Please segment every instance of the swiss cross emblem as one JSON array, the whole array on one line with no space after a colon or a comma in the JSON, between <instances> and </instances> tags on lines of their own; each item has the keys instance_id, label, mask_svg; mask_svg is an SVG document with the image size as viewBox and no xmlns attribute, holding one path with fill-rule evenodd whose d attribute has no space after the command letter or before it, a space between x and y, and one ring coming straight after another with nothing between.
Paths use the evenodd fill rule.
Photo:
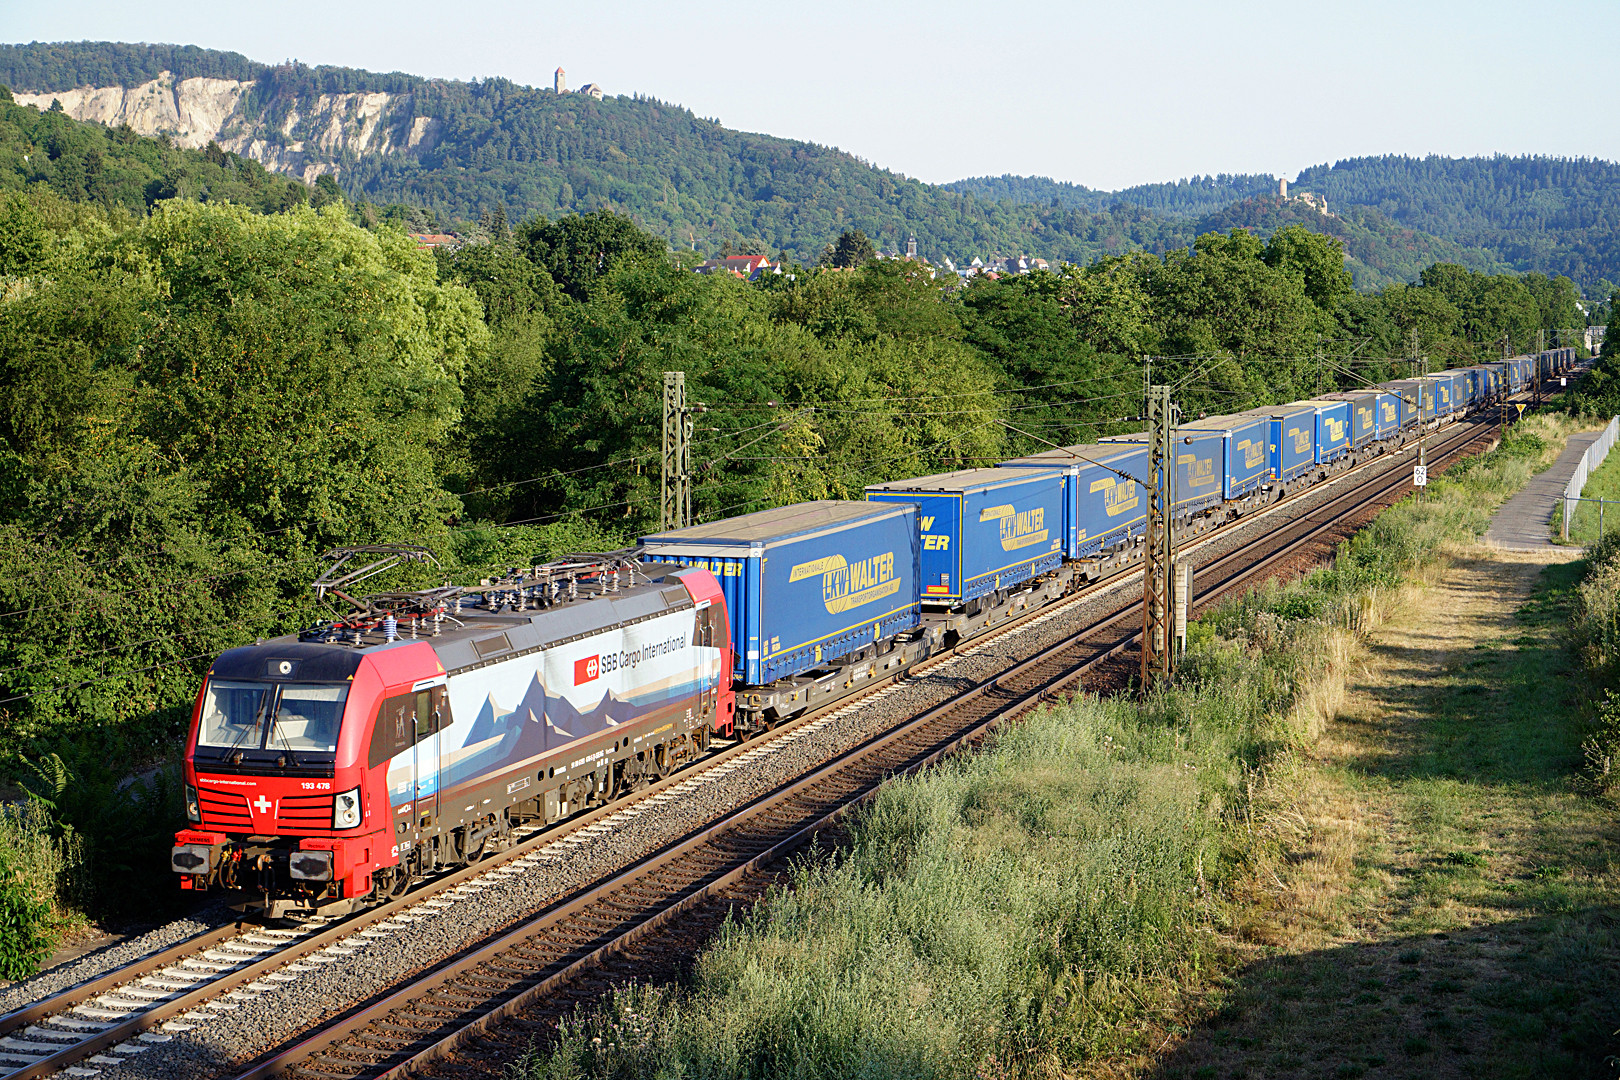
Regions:
<instances>
[{"instance_id":1,"label":"swiss cross emblem","mask_svg":"<svg viewBox=\"0 0 1620 1080\"><path fill-rule=\"evenodd\" d=\"M262 793L253 804L261 815L267 813L273 805Z\"/></svg>"}]
</instances>

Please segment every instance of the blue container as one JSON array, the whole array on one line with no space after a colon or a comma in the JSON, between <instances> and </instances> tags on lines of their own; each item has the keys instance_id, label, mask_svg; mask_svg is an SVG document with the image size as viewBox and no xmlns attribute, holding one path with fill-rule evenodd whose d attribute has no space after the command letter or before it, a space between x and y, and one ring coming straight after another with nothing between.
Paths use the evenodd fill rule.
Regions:
<instances>
[{"instance_id":1,"label":"blue container","mask_svg":"<svg viewBox=\"0 0 1620 1080\"><path fill-rule=\"evenodd\" d=\"M1400 395L1383 386L1372 388L1376 396L1375 421L1375 438L1381 440L1397 436L1402 427L1403 417L1403 405Z\"/></svg>"},{"instance_id":2,"label":"blue container","mask_svg":"<svg viewBox=\"0 0 1620 1080\"><path fill-rule=\"evenodd\" d=\"M1475 397L1474 386L1474 377L1470 369L1449 369L1434 376L1444 389L1449 388L1450 412L1464 412L1472 405Z\"/></svg>"},{"instance_id":3,"label":"blue container","mask_svg":"<svg viewBox=\"0 0 1620 1080\"><path fill-rule=\"evenodd\" d=\"M921 598L925 601L951 604L972 599L1060 567L1063 559L1065 474L1060 470L981 468L869 486L865 493L872 504L904 503L917 506L920 537Z\"/></svg>"},{"instance_id":4,"label":"blue container","mask_svg":"<svg viewBox=\"0 0 1620 1080\"><path fill-rule=\"evenodd\" d=\"M1381 385L1401 398L1401 424L1403 428L1419 423L1420 419L1425 422L1435 419L1434 383L1421 379L1407 379L1389 382Z\"/></svg>"},{"instance_id":5,"label":"blue container","mask_svg":"<svg viewBox=\"0 0 1620 1080\"><path fill-rule=\"evenodd\" d=\"M1145 527L1147 501L1145 491L1136 478L1145 478L1148 452L1145 446L1116 443L1073 445L999 463L998 468L1063 469L1065 488L1065 557L1072 559L1090 558L1115 542L1141 533Z\"/></svg>"},{"instance_id":6,"label":"blue container","mask_svg":"<svg viewBox=\"0 0 1620 1080\"><path fill-rule=\"evenodd\" d=\"M1344 402L1347 406L1347 414L1350 425L1350 447L1357 450L1377 438L1378 392L1370 389L1362 391L1349 391L1325 394L1321 401Z\"/></svg>"},{"instance_id":7,"label":"blue container","mask_svg":"<svg viewBox=\"0 0 1620 1080\"><path fill-rule=\"evenodd\" d=\"M1270 479L1269 435L1270 425L1268 417L1251 413L1211 417L1186 422L1177 429L1178 454L1187 446L1186 439L1191 433L1217 433L1222 437L1219 464L1222 480L1222 497L1227 500L1236 500Z\"/></svg>"},{"instance_id":8,"label":"blue container","mask_svg":"<svg viewBox=\"0 0 1620 1080\"><path fill-rule=\"evenodd\" d=\"M708 568L719 580L727 602L738 675L748 685L762 685L809 670L870 643L915 627L920 622L918 521L916 506L821 500L787 506L642 538L645 559Z\"/></svg>"},{"instance_id":9,"label":"blue container","mask_svg":"<svg viewBox=\"0 0 1620 1080\"><path fill-rule=\"evenodd\" d=\"M1178 427L1174 433L1173 511L1191 513L1221 502L1224 491L1225 438L1222 429L1206 430ZM1105 444L1119 443L1145 445L1147 437L1144 432L1108 437L1102 440Z\"/></svg>"},{"instance_id":10,"label":"blue container","mask_svg":"<svg viewBox=\"0 0 1620 1080\"><path fill-rule=\"evenodd\" d=\"M1267 408L1252 410L1253 414L1267 417L1269 421L1268 447L1269 465L1273 478L1282 482L1290 481L1314 466L1316 462L1316 407L1309 405L1294 403Z\"/></svg>"},{"instance_id":11,"label":"blue container","mask_svg":"<svg viewBox=\"0 0 1620 1080\"><path fill-rule=\"evenodd\" d=\"M1298 404L1314 406L1317 411L1315 439L1317 464L1323 464L1335 460L1349 451L1353 445L1353 425L1350 402L1323 398L1304 401Z\"/></svg>"}]
</instances>

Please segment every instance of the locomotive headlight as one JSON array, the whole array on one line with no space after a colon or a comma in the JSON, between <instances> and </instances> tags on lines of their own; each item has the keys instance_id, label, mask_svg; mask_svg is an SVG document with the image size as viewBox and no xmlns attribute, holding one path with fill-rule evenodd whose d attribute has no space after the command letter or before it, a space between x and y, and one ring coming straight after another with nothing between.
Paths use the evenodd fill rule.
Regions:
<instances>
[{"instance_id":1,"label":"locomotive headlight","mask_svg":"<svg viewBox=\"0 0 1620 1080\"><path fill-rule=\"evenodd\" d=\"M197 789L190 785L185 785L184 790L187 819L193 823L201 823L200 804Z\"/></svg>"},{"instance_id":2,"label":"locomotive headlight","mask_svg":"<svg viewBox=\"0 0 1620 1080\"><path fill-rule=\"evenodd\" d=\"M359 787L339 794L334 797L333 829L347 829L357 827L361 822L361 813L360 792Z\"/></svg>"},{"instance_id":3,"label":"locomotive headlight","mask_svg":"<svg viewBox=\"0 0 1620 1080\"><path fill-rule=\"evenodd\" d=\"M299 880L330 881L333 875L333 853L329 851L300 851L293 851L289 858L289 877Z\"/></svg>"}]
</instances>

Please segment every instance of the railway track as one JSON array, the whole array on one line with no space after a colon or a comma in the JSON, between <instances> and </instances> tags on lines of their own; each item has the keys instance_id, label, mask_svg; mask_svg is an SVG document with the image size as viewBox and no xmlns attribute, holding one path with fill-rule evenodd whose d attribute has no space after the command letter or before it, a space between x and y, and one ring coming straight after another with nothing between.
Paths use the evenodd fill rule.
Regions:
<instances>
[{"instance_id":1,"label":"railway track","mask_svg":"<svg viewBox=\"0 0 1620 1080\"><path fill-rule=\"evenodd\" d=\"M245 998L308 975L410 922L435 917L486 874L521 873L553 845L597 826L603 818L679 799L684 787L744 766L746 755L759 753L828 715L853 706L847 697L750 742L731 746L640 792L533 835L499 856L431 880L397 900L333 923L316 920L298 927L223 926L0 1018L0 1080L29 1080L63 1070L86 1076L126 1062L196 1025L225 1017ZM976 735L962 731L994 723L1008 700L1045 693L1128 646L1137 635L1130 604L956 700L955 720L936 709L861 748L861 765L847 755L815 772L841 797L807 797L808 777L785 788L779 798L801 797L795 809L763 799L715 822L698 833L729 868L717 876L698 873L704 862L684 862L657 877L664 863L642 863L539 917L548 940L568 944L562 953L533 953L517 967L525 1001L568 982L573 975L662 924L671 903L690 905L749 876L760 865L780 857L796 835L812 833L875 789L879 777L917 769ZM1277 549L1263 561L1266 569L1350 512L1351 494L1367 486L1364 481L1263 539ZM1140 571L1127 570L1065 601L1020 615L912 669L913 674L1077 602L1129 583ZM579 933L625 905L640 920L608 935L580 955ZM1431 437L1436 461L1479 437L1466 422ZM1209 570L1232 560L1232 552L1199 569L1205 601L1259 572L1235 570L1212 585L1202 580ZM1336 479L1400 473L1402 453L1383 455ZM295 1049L269 1059L247 1075L271 1075L298 1060ZM687 884L673 893L621 892L644 879ZM449 987L463 974L454 962L424 977ZM497 1008L517 998L511 982L474 976L474 984L504 987ZM396 1048L353 1059L385 1062L405 1052ZM1191 552L1227 534L1222 528L1183 548ZM987 711L976 718L959 710L978 700ZM1284 512L1301 495L1266 509L1262 515ZM340 1039L360 1030L346 1020L326 1031L345 1030ZM892 677L875 680L861 691L868 694L894 681ZM1377 500L1404 482L1382 483ZM497 940L507 942L530 926L526 923ZM836 765L845 770L835 785L827 771ZM441 1001L468 997L447 989ZM654 859L675 860L673 848Z\"/></svg>"},{"instance_id":2,"label":"railway track","mask_svg":"<svg viewBox=\"0 0 1620 1080\"><path fill-rule=\"evenodd\" d=\"M1140 637L1140 613L1133 603L1106 615L990 680L965 691L632 865L610 879L411 979L401 988L352 1011L309 1037L256 1063L237 1080L289 1075L311 1080L380 1080L414 1074L518 1014L537 1009L555 1014L578 998L566 994L572 981L645 938L677 925L686 912L737 887L803 847L895 777L913 774L1034 708L1105 660L1127 650ZM1396 454L1380 471L1259 541L1212 559L1201 571L1219 575L1201 600L1206 605L1262 576L1352 514L1374 507L1411 486L1404 464ZM1440 432L1430 450L1438 467L1488 433L1471 423Z\"/></svg>"}]
</instances>

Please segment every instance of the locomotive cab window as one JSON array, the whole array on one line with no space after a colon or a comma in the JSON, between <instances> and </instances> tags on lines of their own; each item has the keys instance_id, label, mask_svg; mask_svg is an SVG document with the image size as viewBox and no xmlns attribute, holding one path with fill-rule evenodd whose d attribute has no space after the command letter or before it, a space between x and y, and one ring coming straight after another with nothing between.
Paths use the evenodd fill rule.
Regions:
<instances>
[{"instance_id":1,"label":"locomotive cab window","mask_svg":"<svg viewBox=\"0 0 1620 1080\"><path fill-rule=\"evenodd\" d=\"M278 683L212 679L204 696L197 737L197 749L215 751L220 758L263 764L274 761L292 765L330 763L335 752L348 690L348 685Z\"/></svg>"},{"instance_id":2,"label":"locomotive cab window","mask_svg":"<svg viewBox=\"0 0 1620 1080\"><path fill-rule=\"evenodd\" d=\"M270 749L335 752L347 687L335 686L286 685L281 688L276 715L267 744Z\"/></svg>"},{"instance_id":3,"label":"locomotive cab window","mask_svg":"<svg viewBox=\"0 0 1620 1080\"><path fill-rule=\"evenodd\" d=\"M274 692L274 684L211 680L204 700L198 734L198 746L228 750L243 749L258 750L262 741L267 702Z\"/></svg>"}]
</instances>

